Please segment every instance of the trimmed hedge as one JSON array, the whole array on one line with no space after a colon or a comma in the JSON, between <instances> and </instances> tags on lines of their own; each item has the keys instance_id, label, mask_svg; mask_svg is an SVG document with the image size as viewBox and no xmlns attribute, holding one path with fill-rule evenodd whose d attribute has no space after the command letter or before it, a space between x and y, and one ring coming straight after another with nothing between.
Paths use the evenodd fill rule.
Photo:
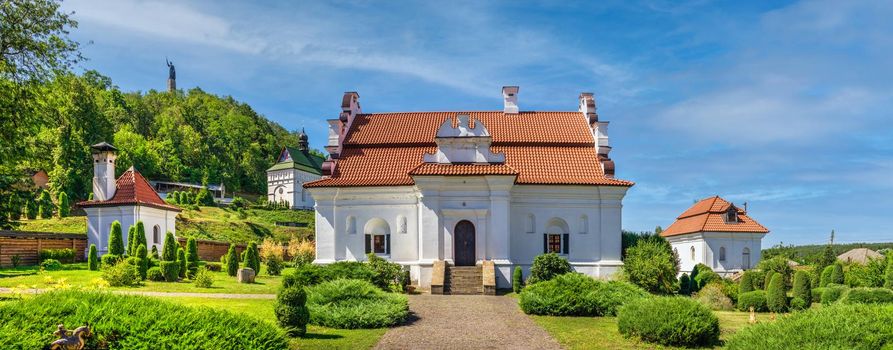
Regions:
<instances>
[{"instance_id":1,"label":"trimmed hedge","mask_svg":"<svg viewBox=\"0 0 893 350\"><path fill-rule=\"evenodd\" d=\"M69 291L57 291L40 294L20 301L3 303L0 310L0 344L15 345L14 348L27 349L42 349L58 338L52 334L60 323L72 330L80 325L89 324L93 336L88 338L85 348L138 349L285 349L289 347L288 339L282 331L269 322L210 308L195 308L178 305L155 298L97 292Z\"/></svg>"},{"instance_id":2,"label":"trimmed hedge","mask_svg":"<svg viewBox=\"0 0 893 350\"><path fill-rule=\"evenodd\" d=\"M159 267L163 275L166 282L176 282L179 277L180 263L177 261L162 261L159 263Z\"/></svg>"},{"instance_id":3,"label":"trimmed hedge","mask_svg":"<svg viewBox=\"0 0 893 350\"><path fill-rule=\"evenodd\" d=\"M766 292L762 290L756 290L750 292L744 293L739 295L738 300L738 306L739 310L745 311L749 311L750 307L753 307L756 312L763 312L768 311Z\"/></svg>"},{"instance_id":4,"label":"trimmed hedge","mask_svg":"<svg viewBox=\"0 0 893 350\"><path fill-rule=\"evenodd\" d=\"M691 282L689 277L688 274L684 273L680 276L679 281L679 289L678 293L681 295L690 295L691 293Z\"/></svg>"},{"instance_id":5,"label":"trimmed hedge","mask_svg":"<svg viewBox=\"0 0 893 350\"><path fill-rule=\"evenodd\" d=\"M811 294L812 301L816 303L822 303L822 295L827 288L825 287L817 287L812 289Z\"/></svg>"},{"instance_id":6,"label":"trimmed hedge","mask_svg":"<svg viewBox=\"0 0 893 350\"><path fill-rule=\"evenodd\" d=\"M137 260L136 264L128 262L122 262L115 265L105 267L102 271L102 278L108 282L110 286L114 287L123 286L134 286L139 285L141 279L138 267L138 258L129 258Z\"/></svg>"},{"instance_id":7,"label":"trimmed hedge","mask_svg":"<svg viewBox=\"0 0 893 350\"><path fill-rule=\"evenodd\" d=\"M68 263L73 263L75 259L75 254L74 249L68 248L61 249L43 249L39 251L39 260L42 261L49 259L57 260L61 262Z\"/></svg>"},{"instance_id":8,"label":"trimmed hedge","mask_svg":"<svg viewBox=\"0 0 893 350\"><path fill-rule=\"evenodd\" d=\"M526 314L561 316L611 316L616 315L617 309L622 305L627 302L648 296L647 292L631 283L619 281L602 281L577 273L567 273L547 281L529 285L520 294L519 306Z\"/></svg>"},{"instance_id":9,"label":"trimmed hedge","mask_svg":"<svg viewBox=\"0 0 893 350\"><path fill-rule=\"evenodd\" d=\"M837 301L849 288L845 286L836 284L828 284L828 285L822 295L821 301L823 305L829 305Z\"/></svg>"},{"instance_id":10,"label":"trimmed hedge","mask_svg":"<svg viewBox=\"0 0 893 350\"><path fill-rule=\"evenodd\" d=\"M779 273L774 273L772 276L771 281L767 290L766 299L767 297L767 304L769 311L776 312L786 312L788 308L788 304L785 283L783 274Z\"/></svg>"},{"instance_id":11,"label":"trimmed hedge","mask_svg":"<svg viewBox=\"0 0 893 350\"><path fill-rule=\"evenodd\" d=\"M384 292L370 282L362 280L340 279L321 283L317 285L305 288L307 295L307 306L310 312L310 323L327 327L347 329L388 327L400 324L405 321L409 313L407 296Z\"/></svg>"},{"instance_id":12,"label":"trimmed hedge","mask_svg":"<svg viewBox=\"0 0 893 350\"><path fill-rule=\"evenodd\" d=\"M310 317L306 302L307 297L303 287L299 286L294 286L289 288L285 288L280 291L277 296L277 300L274 311L280 326L285 329L290 336L300 337L306 334L306 327Z\"/></svg>"},{"instance_id":13,"label":"trimmed hedge","mask_svg":"<svg viewBox=\"0 0 893 350\"><path fill-rule=\"evenodd\" d=\"M810 280L806 271L797 271L794 276L793 285L793 290L792 294L795 299L801 299L795 306L792 300L792 308L799 309L808 308L812 302L812 298L810 286Z\"/></svg>"},{"instance_id":14,"label":"trimmed hedge","mask_svg":"<svg viewBox=\"0 0 893 350\"><path fill-rule=\"evenodd\" d=\"M52 259L45 259L47 260L43 260L40 264L40 267L44 270L48 271L52 271L61 270L62 268L62 264L58 260Z\"/></svg>"},{"instance_id":15,"label":"trimmed hedge","mask_svg":"<svg viewBox=\"0 0 893 350\"><path fill-rule=\"evenodd\" d=\"M845 276L843 266L840 262L836 262L832 267L833 267L830 277L830 283L837 284L845 284Z\"/></svg>"},{"instance_id":16,"label":"trimmed hedge","mask_svg":"<svg viewBox=\"0 0 893 350\"><path fill-rule=\"evenodd\" d=\"M122 230L120 222L116 220L111 225L108 246L108 254L119 256L123 256L125 253L125 249L122 234Z\"/></svg>"},{"instance_id":17,"label":"trimmed hedge","mask_svg":"<svg viewBox=\"0 0 893 350\"><path fill-rule=\"evenodd\" d=\"M151 281L164 281L164 275L160 267L153 267L147 270L147 279Z\"/></svg>"},{"instance_id":18,"label":"trimmed hedge","mask_svg":"<svg viewBox=\"0 0 893 350\"><path fill-rule=\"evenodd\" d=\"M876 304L893 303L893 290L885 288L853 288L844 292L841 298L839 299L840 303L855 304Z\"/></svg>"},{"instance_id":19,"label":"trimmed hedge","mask_svg":"<svg viewBox=\"0 0 893 350\"><path fill-rule=\"evenodd\" d=\"M783 317L773 322L763 322L740 329L726 341L727 348L732 350L769 349L881 349L893 345L893 305L852 305L839 304L826 307L810 309Z\"/></svg>"},{"instance_id":20,"label":"trimmed hedge","mask_svg":"<svg viewBox=\"0 0 893 350\"><path fill-rule=\"evenodd\" d=\"M97 249L95 245L96 244L91 244L89 248L88 259L88 269L92 271L95 271L99 269L99 262Z\"/></svg>"},{"instance_id":21,"label":"trimmed hedge","mask_svg":"<svg viewBox=\"0 0 893 350\"><path fill-rule=\"evenodd\" d=\"M331 264L323 265L306 264L298 266L293 273L287 274L283 277L283 286L287 288L293 285L310 286L329 281L340 279L357 279L372 282L374 277L372 269L364 263L352 261L340 261Z\"/></svg>"},{"instance_id":22,"label":"trimmed hedge","mask_svg":"<svg viewBox=\"0 0 893 350\"><path fill-rule=\"evenodd\" d=\"M227 268L227 272L229 276L236 277L239 267L239 260L235 244L231 244L226 255L225 256L225 260Z\"/></svg>"},{"instance_id":23,"label":"trimmed hedge","mask_svg":"<svg viewBox=\"0 0 893 350\"><path fill-rule=\"evenodd\" d=\"M742 294L754 291L755 290L753 280L753 274L749 271L743 272L743 274L739 283L739 295Z\"/></svg>"},{"instance_id":24,"label":"trimmed hedge","mask_svg":"<svg viewBox=\"0 0 893 350\"><path fill-rule=\"evenodd\" d=\"M653 298L644 298L632 301L621 307L618 312L617 323L619 332L628 337L637 337L646 342L664 345L681 346L710 346L718 343L720 333L719 320L709 308L689 298L681 297L655 297Z\"/></svg>"},{"instance_id":25,"label":"trimmed hedge","mask_svg":"<svg viewBox=\"0 0 893 350\"><path fill-rule=\"evenodd\" d=\"M826 287L830 282L831 284L831 276L834 269L833 265L829 265L824 268L821 273L819 286L822 287Z\"/></svg>"}]
</instances>

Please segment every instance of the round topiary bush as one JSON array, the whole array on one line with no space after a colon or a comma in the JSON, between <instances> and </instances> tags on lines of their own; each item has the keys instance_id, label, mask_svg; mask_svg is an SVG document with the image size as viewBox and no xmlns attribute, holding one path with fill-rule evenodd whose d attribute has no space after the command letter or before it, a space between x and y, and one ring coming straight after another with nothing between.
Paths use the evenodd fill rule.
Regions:
<instances>
[{"instance_id":1,"label":"round topiary bush","mask_svg":"<svg viewBox=\"0 0 893 350\"><path fill-rule=\"evenodd\" d=\"M126 262L121 263L103 268L102 273L102 278L108 282L110 286L114 287L121 286L134 286L139 284L141 280L140 274L138 268L138 258L130 258L137 260L135 264Z\"/></svg>"},{"instance_id":2,"label":"round topiary bush","mask_svg":"<svg viewBox=\"0 0 893 350\"><path fill-rule=\"evenodd\" d=\"M619 332L628 337L637 337L646 342L675 346L710 346L718 343L720 333L719 320L709 308L693 300L683 297L652 297L632 301L621 307L618 312L617 323Z\"/></svg>"},{"instance_id":3,"label":"round topiary bush","mask_svg":"<svg viewBox=\"0 0 893 350\"><path fill-rule=\"evenodd\" d=\"M561 316L613 316L621 305L629 301L643 298L649 295L644 290L627 282L598 280L579 273L568 273L544 282L528 285L520 294L519 306L526 314Z\"/></svg>"},{"instance_id":4,"label":"round topiary bush","mask_svg":"<svg viewBox=\"0 0 893 350\"><path fill-rule=\"evenodd\" d=\"M306 332L306 326L309 321L310 315L306 303L306 293L303 287L299 286L293 286L291 287L282 289L278 294L274 311L280 326L291 336L303 336Z\"/></svg>"},{"instance_id":5,"label":"round topiary bush","mask_svg":"<svg viewBox=\"0 0 893 350\"><path fill-rule=\"evenodd\" d=\"M61 270L62 268L62 263L55 259L44 259L40 264L41 269L48 271L52 271Z\"/></svg>"},{"instance_id":6,"label":"round topiary bush","mask_svg":"<svg viewBox=\"0 0 893 350\"><path fill-rule=\"evenodd\" d=\"M18 301L2 303L0 310L0 344L6 344L21 349L42 349L58 338L52 334L60 323L72 330L81 325L89 324L93 336L86 338L85 349L289 349L288 337L273 324L266 321L211 308L196 308L179 305L156 298L98 292L87 292L70 290L44 293Z\"/></svg>"},{"instance_id":7,"label":"round topiary bush","mask_svg":"<svg viewBox=\"0 0 893 350\"><path fill-rule=\"evenodd\" d=\"M530 274L527 281L528 284L533 284L544 281L547 281L559 275L562 275L573 271L568 261L555 253L548 253L546 254L542 254L535 257L531 267Z\"/></svg>"},{"instance_id":8,"label":"round topiary bush","mask_svg":"<svg viewBox=\"0 0 893 350\"><path fill-rule=\"evenodd\" d=\"M368 281L347 279L340 279L321 283L305 288L307 295L307 306L310 312L310 323L333 328L351 329L362 328L377 328L393 326L404 322L408 314L408 300L406 296L392 293L386 293Z\"/></svg>"},{"instance_id":9,"label":"round topiary bush","mask_svg":"<svg viewBox=\"0 0 893 350\"><path fill-rule=\"evenodd\" d=\"M830 306L810 309L789 315L772 322L763 322L740 329L727 340L725 345L731 350L772 349L883 349L893 343L893 305L856 305L836 304Z\"/></svg>"},{"instance_id":10,"label":"round topiary bush","mask_svg":"<svg viewBox=\"0 0 893 350\"><path fill-rule=\"evenodd\" d=\"M840 303L853 304L876 304L893 303L893 290L885 288L851 288L853 289L846 290L839 300Z\"/></svg>"},{"instance_id":11,"label":"round topiary bush","mask_svg":"<svg viewBox=\"0 0 893 350\"><path fill-rule=\"evenodd\" d=\"M756 312L763 312L768 311L767 302L766 292L761 290L757 290L738 295L738 306L739 310L745 311L749 311L752 306Z\"/></svg>"}]
</instances>

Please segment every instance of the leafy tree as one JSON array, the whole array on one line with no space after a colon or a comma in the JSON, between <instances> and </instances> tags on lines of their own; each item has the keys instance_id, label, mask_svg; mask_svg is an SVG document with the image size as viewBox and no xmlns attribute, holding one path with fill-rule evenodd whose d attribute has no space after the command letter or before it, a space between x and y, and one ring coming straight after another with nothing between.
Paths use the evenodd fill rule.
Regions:
<instances>
[{"instance_id":1,"label":"leafy tree","mask_svg":"<svg viewBox=\"0 0 893 350\"><path fill-rule=\"evenodd\" d=\"M167 232L163 244L162 253L161 257L163 261L170 261L172 262L177 260L177 250L179 246L172 232Z\"/></svg>"},{"instance_id":2,"label":"leafy tree","mask_svg":"<svg viewBox=\"0 0 893 350\"><path fill-rule=\"evenodd\" d=\"M833 267L832 272L830 276L830 283L841 284L845 284L845 277L844 273L843 266L840 262L837 262L832 265Z\"/></svg>"},{"instance_id":3,"label":"leafy tree","mask_svg":"<svg viewBox=\"0 0 893 350\"><path fill-rule=\"evenodd\" d=\"M188 273L190 278L194 277L198 269L199 265L199 258L196 240L194 238L190 237L187 241L186 266L187 264Z\"/></svg>"},{"instance_id":4,"label":"leafy tree","mask_svg":"<svg viewBox=\"0 0 893 350\"><path fill-rule=\"evenodd\" d=\"M70 204L68 196L65 192L60 192L58 196L58 216L62 218L69 216L70 210Z\"/></svg>"},{"instance_id":5,"label":"leafy tree","mask_svg":"<svg viewBox=\"0 0 893 350\"><path fill-rule=\"evenodd\" d=\"M783 275L779 273L774 273L772 277L767 289L767 304L770 311L775 312L787 312L787 301L786 288Z\"/></svg>"},{"instance_id":6,"label":"leafy tree","mask_svg":"<svg viewBox=\"0 0 893 350\"><path fill-rule=\"evenodd\" d=\"M670 294L676 291L676 276L680 270L670 246L657 240L639 240L636 245L628 249L626 259L623 266L623 276L630 282L652 293L661 294Z\"/></svg>"},{"instance_id":7,"label":"leafy tree","mask_svg":"<svg viewBox=\"0 0 893 350\"><path fill-rule=\"evenodd\" d=\"M812 292L811 291L810 280L808 274L804 271L797 271L794 276L793 287L793 297L801 299L804 305L807 307L811 304L812 300L811 296Z\"/></svg>"},{"instance_id":8,"label":"leafy tree","mask_svg":"<svg viewBox=\"0 0 893 350\"><path fill-rule=\"evenodd\" d=\"M89 248L88 259L88 269L92 271L95 271L99 269L99 261L97 249L95 244L91 244Z\"/></svg>"},{"instance_id":9,"label":"leafy tree","mask_svg":"<svg viewBox=\"0 0 893 350\"><path fill-rule=\"evenodd\" d=\"M118 256L123 256L125 253L125 249L122 234L122 230L120 222L116 220L111 225L110 232L108 249L108 253Z\"/></svg>"},{"instance_id":10,"label":"leafy tree","mask_svg":"<svg viewBox=\"0 0 893 350\"><path fill-rule=\"evenodd\" d=\"M231 244L228 251L226 256L227 272L229 276L236 276L239 266L239 260L235 244Z\"/></svg>"}]
</instances>

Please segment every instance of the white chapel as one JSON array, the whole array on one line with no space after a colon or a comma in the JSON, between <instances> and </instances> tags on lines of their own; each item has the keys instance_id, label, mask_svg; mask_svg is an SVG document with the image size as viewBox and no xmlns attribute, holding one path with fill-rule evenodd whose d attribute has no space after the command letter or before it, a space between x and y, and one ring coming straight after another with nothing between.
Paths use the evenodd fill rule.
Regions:
<instances>
[{"instance_id":1,"label":"white chapel","mask_svg":"<svg viewBox=\"0 0 893 350\"><path fill-rule=\"evenodd\" d=\"M307 182L319 179L322 173L321 168L324 158L310 152L308 137L303 129L299 135L299 147L284 147L280 153L275 164L267 170L268 201L272 203L286 203L290 209L312 209L314 204L313 199L302 185Z\"/></svg>"}]
</instances>

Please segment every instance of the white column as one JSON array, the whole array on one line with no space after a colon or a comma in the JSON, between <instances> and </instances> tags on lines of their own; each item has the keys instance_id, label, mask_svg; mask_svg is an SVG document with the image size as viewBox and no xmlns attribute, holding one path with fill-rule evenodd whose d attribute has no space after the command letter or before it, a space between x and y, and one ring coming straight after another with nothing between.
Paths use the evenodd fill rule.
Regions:
<instances>
[{"instance_id":1,"label":"white column","mask_svg":"<svg viewBox=\"0 0 893 350\"><path fill-rule=\"evenodd\" d=\"M429 183L420 177L415 179L417 185L420 189L418 193L419 197L418 210L419 261L423 263L430 263L436 260L440 260L444 259L443 252L443 229L442 220L439 214L440 209L439 196L439 191L433 188L429 189L421 189L428 185L437 186L433 183Z\"/></svg>"}]
</instances>

